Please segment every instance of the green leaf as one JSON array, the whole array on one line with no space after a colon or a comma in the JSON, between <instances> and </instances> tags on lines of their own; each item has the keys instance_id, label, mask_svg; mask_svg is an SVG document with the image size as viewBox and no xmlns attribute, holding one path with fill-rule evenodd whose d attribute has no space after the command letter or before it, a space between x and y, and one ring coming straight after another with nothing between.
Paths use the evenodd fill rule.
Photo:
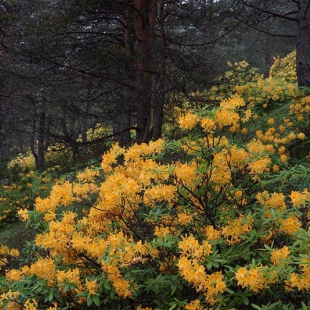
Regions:
<instances>
[{"instance_id":1,"label":"green leaf","mask_svg":"<svg viewBox=\"0 0 310 310\"><path fill-rule=\"evenodd\" d=\"M305 310L309 309L308 308L306 304L302 301L301 304L302 304L302 308Z\"/></svg>"},{"instance_id":2,"label":"green leaf","mask_svg":"<svg viewBox=\"0 0 310 310\"><path fill-rule=\"evenodd\" d=\"M93 296L93 301L95 305L99 307L100 305L100 300L98 296L96 295Z\"/></svg>"},{"instance_id":3,"label":"green leaf","mask_svg":"<svg viewBox=\"0 0 310 310\"><path fill-rule=\"evenodd\" d=\"M51 290L48 296L48 301L51 302L52 301L54 296L54 292L52 291Z\"/></svg>"},{"instance_id":4,"label":"green leaf","mask_svg":"<svg viewBox=\"0 0 310 310\"><path fill-rule=\"evenodd\" d=\"M246 296L242 301L243 301L243 302L247 307L249 304L249 300Z\"/></svg>"},{"instance_id":5,"label":"green leaf","mask_svg":"<svg viewBox=\"0 0 310 310\"><path fill-rule=\"evenodd\" d=\"M90 294L87 298L87 306L89 307L93 302L93 296L91 295Z\"/></svg>"}]
</instances>

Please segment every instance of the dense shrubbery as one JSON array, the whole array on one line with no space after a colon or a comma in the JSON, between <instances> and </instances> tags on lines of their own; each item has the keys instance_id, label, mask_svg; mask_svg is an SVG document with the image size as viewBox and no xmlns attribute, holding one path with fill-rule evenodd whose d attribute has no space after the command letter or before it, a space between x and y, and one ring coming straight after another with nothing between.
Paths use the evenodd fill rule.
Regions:
<instances>
[{"instance_id":1,"label":"dense shrubbery","mask_svg":"<svg viewBox=\"0 0 310 310\"><path fill-rule=\"evenodd\" d=\"M309 237L308 227L310 218L308 182L309 168L305 158L295 165L289 151L292 145L308 141L307 124L307 112L310 108L310 99L297 91L294 81L277 76L263 80L255 71L254 79L242 83L243 77L222 96L221 86L211 91L212 99L219 100L221 104L192 110L179 111L178 130L182 132L182 139L167 141L161 140L124 149L115 144L103 157L101 167L90 167L79 173L73 181L60 181L54 185L48 197L36 197L34 210L23 209L19 211L19 217L29 225L40 230L33 245L37 250L37 257L22 268L6 270L6 278L2 281L0 301L4 309L81 309L88 308L121 309L300 309L309 307L310 274ZM264 115L261 109L267 103L272 114L272 104L278 105L281 100L286 115ZM273 95L286 93L273 98L265 96L264 85L272 82L276 86L280 78L283 85L273 89Z\"/></svg>"}]
</instances>

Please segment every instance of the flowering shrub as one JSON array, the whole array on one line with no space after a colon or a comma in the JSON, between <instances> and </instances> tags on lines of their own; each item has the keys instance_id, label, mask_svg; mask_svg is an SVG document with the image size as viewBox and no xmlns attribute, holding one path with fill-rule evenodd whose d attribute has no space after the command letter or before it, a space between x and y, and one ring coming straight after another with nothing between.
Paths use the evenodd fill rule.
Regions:
<instances>
[{"instance_id":1,"label":"flowering shrub","mask_svg":"<svg viewBox=\"0 0 310 310\"><path fill-rule=\"evenodd\" d=\"M179 115L179 130L183 131L182 139L172 141L159 140L148 144L135 145L126 149L115 144L103 155L100 167L90 167L79 173L73 181L60 181L54 185L48 197L36 197L34 210L21 209L18 216L29 225L43 229L36 237L34 247L38 250L36 259L19 269L8 270L2 284L1 307L5 309L57 309L83 309L87 307L113 309L297 309L309 307L310 273L309 239L310 197L308 189L300 187L309 173L309 167L292 166L288 146L297 141L309 139L294 123L297 109L291 108L291 115L278 124L271 116L259 130L256 115L243 97L235 95L222 100L218 107L185 112Z\"/></svg>"},{"instance_id":2,"label":"flowering shrub","mask_svg":"<svg viewBox=\"0 0 310 310\"><path fill-rule=\"evenodd\" d=\"M219 80L219 84L211 89L210 96L211 99L227 99L233 95L237 95L243 98L247 103L247 105L251 105L266 108L276 104L289 101L302 95L297 86L296 67L295 58L296 60L296 52L292 52L284 58L276 58L274 63L270 70L270 75L266 78L259 74L256 68L250 68L248 64L245 61L231 65L232 69L226 72L225 76Z\"/></svg>"}]
</instances>

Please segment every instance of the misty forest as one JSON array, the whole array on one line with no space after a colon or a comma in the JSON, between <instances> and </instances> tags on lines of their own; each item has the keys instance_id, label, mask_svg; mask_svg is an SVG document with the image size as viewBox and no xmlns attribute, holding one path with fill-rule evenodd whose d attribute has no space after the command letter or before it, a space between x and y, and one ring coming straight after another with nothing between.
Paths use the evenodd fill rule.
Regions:
<instances>
[{"instance_id":1,"label":"misty forest","mask_svg":"<svg viewBox=\"0 0 310 310\"><path fill-rule=\"evenodd\" d=\"M156 310L233 310L237 309L280 310L310 310L310 2L304 0L0 0L0 309L11 310L57 309Z\"/></svg>"}]
</instances>

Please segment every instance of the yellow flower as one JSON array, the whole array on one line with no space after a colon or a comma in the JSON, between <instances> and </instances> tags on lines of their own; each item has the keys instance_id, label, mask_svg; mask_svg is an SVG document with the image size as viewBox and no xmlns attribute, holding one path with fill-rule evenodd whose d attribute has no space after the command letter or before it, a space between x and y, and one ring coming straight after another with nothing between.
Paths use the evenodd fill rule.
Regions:
<instances>
[{"instance_id":1,"label":"yellow flower","mask_svg":"<svg viewBox=\"0 0 310 310\"><path fill-rule=\"evenodd\" d=\"M272 250L271 253L270 261L276 266L280 265L281 264L285 263L286 260L289 254L291 253L287 246L284 246L283 248L276 250Z\"/></svg>"},{"instance_id":2,"label":"yellow flower","mask_svg":"<svg viewBox=\"0 0 310 310\"><path fill-rule=\"evenodd\" d=\"M179 124L180 128L185 130L187 129L189 130L193 128L199 121L199 119L198 114L193 114L190 112L189 112L184 116L179 117Z\"/></svg>"},{"instance_id":3,"label":"yellow flower","mask_svg":"<svg viewBox=\"0 0 310 310\"><path fill-rule=\"evenodd\" d=\"M208 118L203 118L201 121L201 126L205 131L209 132L215 129L215 122L212 120Z\"/></svg>"},{"instance_id":4,"label":"yellow flower","mask_svg":"<svg viewBox=\"0 0 310 310\"><path fill-rule=\"evenodd\" d=\"M204 310L205 308L201 305L200 301L196 299L197 300L194 300L188 304L186 305L184 309L187 310Z\"/></svg>"},{"instance_id":5,"label":"yellow flower","mask_svg":"<svg viewBox=\"0 0 310 310\"><path fill-rule=\"evenodd\" d=\"M272 170L273 168L273 172L278 172L280 169L278 165L273 165Z\"/></svg>"},{"instance_id":6,"label":"yellow flower","mask_svg":"<svg viewBox=\"0 0 310 310\"><path fill-rule=\"evenodd\" d=\"M46 222L50 222L55 219L56 214L51 212L49 212L44 215L44 219Z\"/></svg>"},{"instance_id":7,"label":"yellow flower","mask_svg":"<svg viewBox=\"0 0 310 310\"><path fill-rule=\"evenodd\" d=\"M215 241L219 239L220 239L221 235L219 231L215 229L212 225L209 225L205 227L205 233L208 241L209 240Z\"/></svg>"},{"instance_id":8,"label":"yellow flower","mask_svg":"<svg viewBox=\"0 0 310 310\"><path fill-rule=\"evenodd\" d=\"M221 231L222 235L226 238L226 242L231 245L239 242L242 240L242 236L244 236L244 235L252 230L252 225L253 221L254 220L249 217L245 217L241 216L238 218L233 220L227 225L223 227L222 227Z\"/></svg>"},{"instance_id":9,"label":"yellow flower","mask_svg":"<svg viewBox=\"0 0 310 310\"><path fill-rule=\"evenodd\" d=\"M308 189L306 189L301 193L296 191L292 191L290 196L293 206L298 207L305 205L305 203L310 199Z\"/></svg>"},{"instance_id":10,"label":"yellow flower","mask_svg":"<svg viewBox=\"0 0 310 310\"><path fill-rule=\"evenodd\" d=\"M250 174L259 175L269 171L270 169L269 167L271 163L271 159L267 156L264 156L264 157L260 159L250 163L249 162Z\"/></svg>"},{"instance_id":11,"label":"yellow flower","mask_svg":"<svg viewBox=\"0 0 310 310\"><path fill-rule=\"evenodd\" d=\"M87 278L85 281L85 285L87 290L90 295L98 295L98 283L96 279L92 281L89 281Z\"/></svg>"},{"instance_id":12,"label":"yellow flower","mask_svg":"<svg viewBox=\"0 0 310 310\"><path fill-rule=\"evenodd\" d=\"M18 214L19 218L23 221L27 221L29 217L28 211L30 210L24 209L20 209L18 212Z\"/></svg>"},{"instance_id":13,"label":"yellow flower","mask_svg":"<svg viewBox=\"0 0 310 310\"><path fill-rule=\"evenodd\" d=\"M34 300L27 299L27 300L24 304L25 310L36 310L37 308L37 302Z\"/></svg>"},{"instance_id":14,"label":"yellow flower","mask_svg":"<svg viewBox=\"0 0 310 310\"><path fill-rule=\"evenodd\" d=\"M185 213L178 213L177 218L178 216L178 221L181 225L185 225L189 224L192 220L193 219L193 215Z\"/></svg>"},{"instance_id":15,"label":"yellow flower","mask_svg":"<svg viewBox=\"0 0 310 310\"><path fill-rule=\"evenodd\" d=\"M281 225L279 230L289 235L292 235L298 231L301 226L301 224L297 216L295 215L291 215L286 219L281 219L279 220L280 224Z\"/></svg>"},{"instance_id":16,"label":"yellow flower","mask_svg":"<svg viewBox=\"0 0 310 310\"><path fill-rule=\"evenodd\" d=\"M272 274L270 271L267 270L266 269L264 273L264 270L263 266L253 268L249 269L242 267L237 270L235 274L235 279L237 280L237 284L243 287L244 288L248 288L257 293L261 290L269 287L269 284L275 283L277 280L277 276ZM269 275L268 276L268 277L263 274L265 273Z\"/></svg>"},{"instance_id":17,"label":"yellow flower","mask_svg":"<svg viewBox=\"0 0 310 310\"><path fill-rule=\"evenodd\" d=\"M165 227L162 225L159 226L161 227L157 226L155 228L154 235L158 237L163 237L169 234L170 234L170 229L169 227Z\"/></svg>"},{"instance_id":18,"label":"yellow flower","mask_svg":"<svg viewBox=\"0 0 310 310\"><path fill-rule=\"evenodd\" d=\"M303 133L298 133L298 138L302 140L306 139L305 138L305 134Z\"/></svg>"}]
</instances>

